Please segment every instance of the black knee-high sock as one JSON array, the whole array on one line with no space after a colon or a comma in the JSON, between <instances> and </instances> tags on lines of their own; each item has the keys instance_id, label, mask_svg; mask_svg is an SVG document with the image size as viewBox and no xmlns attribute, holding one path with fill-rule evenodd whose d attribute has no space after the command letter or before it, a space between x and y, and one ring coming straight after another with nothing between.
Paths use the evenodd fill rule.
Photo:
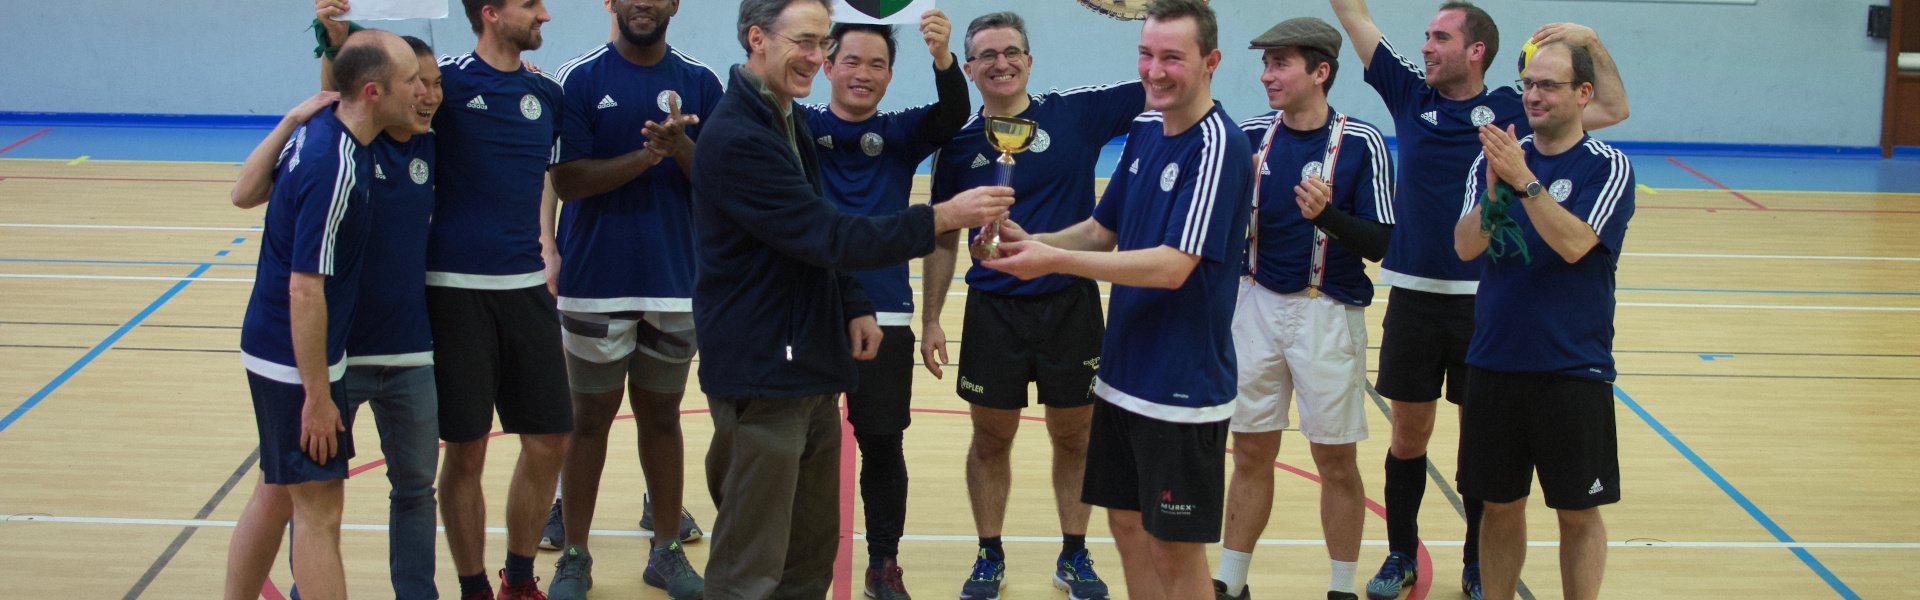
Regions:
<instances>
[{"instance_id":1,"label":"black knee-high sock","mask_svg":"<svg viewBox=\"0 0 1920 600\"><path fill-rule=\"evenodd\" d=\"M899 540L903 533L908 489L908 477L903 451L903 434L884 435L854 434L862 457L862 466L860 474L861 493L866 512L866 535L870 564L877 566L883 562L897 557Z\"/></svg>"},{"instance_id":2,"label":"black knee-high sock","mask_svg":"<svg viewBox=\"0 0 1920 600\"><path fill-rule=\"evenodd\" d=\"M1385 462L1385 504L1389 550L1411 557L1415 555L1418 536L1418 516L1426 488L1426 454L1410 459L1398 459L1389 452Z\"/></svg>"},{"instance_id":3,"label":"black knee-high sock","mask_svg":"<svg viewBox=\"0 0 1920 600\"><path fill-rule=\"evenodd\" d=\"M1477 563L1480 559L1478 555L1481 520L1484 510L1484 502L1478 499L1467 497L1463 497L1467 527L1464 547L1463 562L1467 564Z\"/></svg>"}]
</instances>

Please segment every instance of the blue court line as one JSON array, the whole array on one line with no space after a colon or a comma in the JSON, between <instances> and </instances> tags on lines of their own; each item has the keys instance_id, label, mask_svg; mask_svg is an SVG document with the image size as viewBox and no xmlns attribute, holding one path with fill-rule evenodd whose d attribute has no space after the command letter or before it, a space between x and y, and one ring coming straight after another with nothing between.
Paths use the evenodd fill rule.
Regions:
<instances>
[{"instance_id":1,"label":"blue court line","mask_svg":"<svg viewBox=\"0 0 1920 600\"><path fill-rule=\"evenodd\" d=\"M231 244L241 244L245 242L246 238L242 237L239 237L232 240Z\"/></svg>"},{"instance_id":2,"label":"blue court line","mask_svg":"<svg viewBox=\"0 0 1920 600\"><path fill-rule=\"evenodd\" d=\"M224 257L229 254L229 250L220 250L213 255L219 257Z\"/></svg>"},{"instance_id":3,"label":"blue court line","mask_svg":"<svg viewBox=\"0 0 1920 600\"><path fill-rule=\"evenodd\" d=\"M197 268L184 279L177 282L129 320L111 333L42 388L0 420L0 432L3 432L115 343L173 298L190 283L210 268L211 264L198 264Z\"/></svg>"},{"instance_id":4,"label":"blue court line","mask_svg":"<svg viewBox=\"0 0 1920 600\"><path fill-rule=\"evenodd\" d=\"M91 264L112 265L188 266L241 267L253 267L256 263L246 262L161 261L119 260L75 259L39 259L17 258L0 258L0 262L25 263ZM222 255L227 251L223 251L215 256Z\"/></svg>"},{"instance_id":5,"label":"blue court line","mask_svg":"<svg viewBox=\"0 0 1920 600\"><path fill-rule=\"evenodd\" d=\"M1616 384L1613 394L1741 507L1779 542L1793 545L1796 541L1749 499ZM1789 549L1843 598L1858 600L1860 596L1844 583L1822 563L1803 547L1795 546Z\"/></svg>"}]
</instances>

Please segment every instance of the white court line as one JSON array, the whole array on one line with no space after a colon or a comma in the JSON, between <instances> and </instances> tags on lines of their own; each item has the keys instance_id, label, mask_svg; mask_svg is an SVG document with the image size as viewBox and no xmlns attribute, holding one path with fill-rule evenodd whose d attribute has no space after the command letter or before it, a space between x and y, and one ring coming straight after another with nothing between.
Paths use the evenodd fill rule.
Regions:
<instances>
[{"instance_id":1,"label":"white court line","mask_svg":"<svg viewBox=\"0 0 1920 600\"><path fill-rule=\"evenodd\" d=\"M1882 312L1920 312L1920 307L1896 306L1834 306L1812 305L1755 305L1620 302L1618 306L1633 307L1703 309L1798 310L1807 311L1859 311ZM130 276L40 274L12 274L0 273L0 279L52 279L75 280L182 281L240 283L253 283L253 278ZM965 297L967 292L949 292L948 297ZM1375 304L1384 304L1389 301L1383 297L1375 300ZM1110 299L1110 294L1101 294L1102 299Z\"/></svg>"},{"instance_id":2,"label":"white court line","mask_svg":"<svg viewBox=\"0 0 1920 600\"><path fill-rule=\"evenodd\" d=\"M1744 259L1753 260L1819 260L1920 262L1920 257L1896 257L1785 255L1737 254L1692 253L1657 253L1625 252L1622 256L1631 257L1635 256L1648 257L1680 258Z\"/></svg>"},{"instance_id":3,"label":"white court line","mask_svg":"<svg viewBox=\"0 0 1920 600\"><path fill-rule=\"evenodd\" d=\"M260 226L250 227L220 227L121 225L56 224L8 223L0 223L0 227L17 228L79 229L145 230L176 231L228 231L257 232L262 230Z\"/></svg>"},{"instance_id":4,"label":"white court line","mask_svg":"<svg viewBox=\"0 0 1920 600\"><path fill-rule=\"evenodd\" d=\"M1609 541L1611 547L1638 548L1755 549L1786 549L1790 548L1833 549L1920 550L1920 543L1870 542L1744 542L1635 540ZM21 514L4 516L0 522L159 526L166 527L234 527L237 522L218 520L118 518L106 517L69 517ZM973 535L903 535L902 541L933 542L978 543L978 537ZM1258 544L1270 546L1324 546L1322 539L1262 539ZM651 532L633 530L591 530L591 536L651 538ZM1005 536L1002 541L1016 543L1061 543L1059 536ZM367 524L342 524L342 530L384 532L388 530L387 525ZM1428 547L1462 547L1464 543L1458 540L1423 540ZM1556 541L1530 541L1529 545L1535 547L1558 547ZM1087 537L1088 542L1113 543L1113 537ZM1372 546L1386 546L1385 540L1365 540L1362 544ZM487 528L487 534L505 535L505 528ZM864 533L855 533L856 539L865 539Z\"/></svg>"}]
</instances>

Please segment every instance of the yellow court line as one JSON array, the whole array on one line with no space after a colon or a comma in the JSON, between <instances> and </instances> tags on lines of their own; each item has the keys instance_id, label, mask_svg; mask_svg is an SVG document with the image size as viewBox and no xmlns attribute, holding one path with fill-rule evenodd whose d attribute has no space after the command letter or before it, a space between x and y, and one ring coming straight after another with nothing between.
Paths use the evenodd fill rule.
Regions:
<instances>
[{"instance_id":1,"label":"yellow court line","mask_svg":"<svg viewBox=\"0 0 1920 600\"><path fill-rule=\"evenodd\" d=\"M67 166L73 166L87 161L91 158L89 155L82 155L72 160L67 162Z\"/></svg>"},{"instance_id":2,"label":"yellow court line","mask_svg":"<svg viewBox=\"0 0 1920 600\"><path fill-rule=\"evenodd\" d=\"M1644 192L1650 195L1657 195L1658 193L1655 189L1651 187L1644 184L1638 184L1637 186L1639 190Z\"/></svg>"}]
</instances>

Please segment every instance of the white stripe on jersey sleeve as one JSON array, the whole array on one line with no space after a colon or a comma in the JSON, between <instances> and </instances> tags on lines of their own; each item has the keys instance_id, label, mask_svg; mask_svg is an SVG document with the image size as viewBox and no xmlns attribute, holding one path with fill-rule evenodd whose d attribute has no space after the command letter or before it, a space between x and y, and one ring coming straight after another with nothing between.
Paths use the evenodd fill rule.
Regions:
<instances>
[{"instance_id":1,"label":"white stripe on jersey sleeve","mask_svg":"<svg viewBox=\"0 0 1920 600\"><path fill-rule=\"evenodd\" d=\"M1367 124L1349 121L1346 131L1346 135L1358 137L1364 141L1369 154L1372 167L1370 175L1373 181L1375 212L1381 224L1391 225L1395 224L1392 203L1394 192L1393 188L1392 159L1387 153L1384 138L1378 130Z\"/></svg>"},{"instance_id":2,"label":"white stripe on jersey sleeve","mask_svg":"<svg viewBox=\"0 0 1920 600\"><path fill-rule=\"evenodd\" d=\"M580 67L592 62L607 52L608 46L601 45L562 64L555 72L558 82L564 85L569 76Z\"/></svg>"},{"instance_id":3,"label":"white stripe on jersey sleeve","mask_svg":"<svg viewBox=\"0 0 1920 600\"><path fill-rule=\"evenodd\" d=\"M1482 194L1480 187L1481 176L1477 176L1478 169L1485 160L1484 151L1477 154L1475 160L1471 163L1467 173L1466 189L1464 197L1464 204L1459 216L1463 218L1473 210Z\"/></svg>"},{"instance_id":4,"label":"white stripe on jersey sleeve","mask_svg":"<svg viewBox=\"0 0 1920 600\"><path fill-rule=\"evenodd\" d=\"M1163 112L1156 110L1151 110L1139 114L1133 121L1137 123L1144 122L1159 122L1164 123Z\"/></svg>"},{"instance_id":5,"label":"white stripe on jersey sleeve","mask_svg":"<svg viewBox=\"0 0 1920 600\"><path fill-rule=\"evenodd\" d=\"M1069 95L1106 90L1141 82L1139 79L1119 81L1107 84L1081 86L1064 89L1055 89L1052 93L1064 96Z\"/></svg>"},{"instance_id":6,"label":"white stripe on jersey sleeve","mask_svg":"<svg viewBox=\"0 0 1920 600\"><path fill-rule=\"evenodd\" d=\"M342 132L337 143L338 158L335 185L330 198L316 269L318 273L330 276L334 274L335 247L338 228L347 211L355 181L355 166L352 153L355 143L347 132Z\"/></svg>"},{"instance_id":7,"label":"white stripe on jersey sleeve","mask_svg":"<svg viewBox=\"0 0 1920 600\"><path fill-rule=\"evenodd\" d=\"M1627 183L1631 175L1631 166L1624 154L1597 140L1590 139L1586 145L1587 150L1597 156L1608 158L1610 163L1608 179L1586 220L1597 235L1605 231L1605 226L1615 211L1621 198L1627 191Z\"/></svg>"},{"instance_id":8,"label":"white stripe on jersey sleeve","mask_svg":"<svg viewBox=\"0 0 1920 600\"><path fill-rule=\"evenodd\" d=\"M698 60L676 48L671 48L671 53L687 63L691 65L706 69L714 78L716 82L724 84L725 79L721 77L717 71L708 65Z\"/></svg>"},{"instance_id":9,"label":"white stripe on jersey sleeve","mask_svg":"<svg viewBox=\"0 0 1920 600\"><path fill-rule=\"evenodd\" d=\"M1410 60L1397 51L1386 37L1382 36L1381 41L1385 48L1398 62L1402 66L1417 76L1424 81L1426 78L1426 74L1423 68Z\"/></svg>"},{"instance_id":10,"label":"white stripe on jersey sleeve","mask_svg":"<svg viewBox=\"0 0 1920 600\"><path fill-rule=\"evenodd\" d=\"M1211 114L1200 123L1203 136L1200 165L1195 175L1194 195L1190 203L1186 226L1178 249L1188 254L1198 256L1202 254L1210 227L1212 208L1218 192L1219 181L1225 164L1226 136L1226 126L1218 112Z\"/></svg>"}]
</instances>

